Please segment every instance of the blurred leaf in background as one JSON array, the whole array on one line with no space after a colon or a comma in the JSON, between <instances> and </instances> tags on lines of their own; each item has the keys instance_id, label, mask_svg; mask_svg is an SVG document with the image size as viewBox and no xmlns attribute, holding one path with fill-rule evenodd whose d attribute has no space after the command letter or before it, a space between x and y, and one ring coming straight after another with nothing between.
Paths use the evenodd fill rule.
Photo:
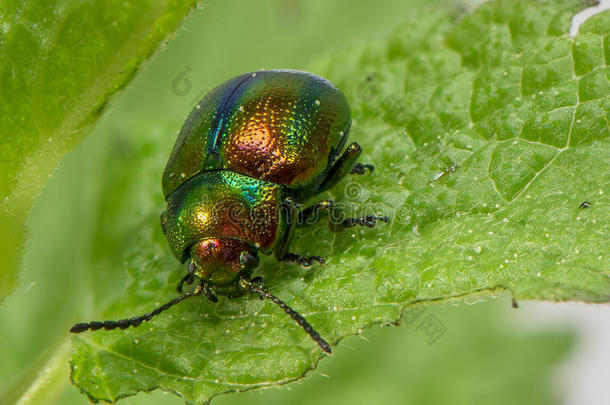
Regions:
<instances>
[{"instance_id":1,"label":"blurred leaf in background","mask_svg":"<svg viewBox=\"0 0 610 405\"><path fill-rule=\"evenodd\" d=\"M358 195L379 208L402 207L404 216L386 232L366 230L334 236L322 224L300 235L295 251L326 254L332 261L324 268L307 271L265 260L261 270L274 292L294 304L329 336L342 337L374 322L392 321L398 318L402 302L434 299L459 291L472 291L513 283L523 295L560 298L579 293L584 299L603 300L608 288L593 256L588 270L566 268L566 246L557 238L543 264L551 270L536 282L536 248L529 246L532 257L514 250L509 239L548 220L578 223L565 243L582 250L585 261L602 242L604 195L579 219L566 197L545 195L543 206L518 200L518 209L503 206L482 181L473 194L471 170L480 170L480 161L447 172L436 184L433 180L468 154L469 137L482 155L491 149L469 125L467 117L474 71L503 76L504 65L523 68L506 49L503 15L486 9L456 25L454 21L464 12L450 7L445 15L421 13L389 38L374 45L357 45L318 64L314 70L336 82L350 96L355 116L353 138L365 147L366 159L378 165L375 175L338 185L335 198L350 201L347 185L357 184ZM0 310L0 321L7 327L0 337L0 349L10 354L0 369L2 398L22 398L22 403L49 403L65 389L66 330L73 321L138 314L174 295L175 285L185 270L173 260L157 222L163 203L159 187L161 171L183 119L202 93L232 75L261 68L312 68L312 60L350 39L361 38L417 12L423 2L388 2L381 7L365 2L306 2L257 1L245 3L212 2L186 25L182 33L118 101L89 140L65 160L32 218L31 252L26 256L23 286ZM316 348L276 307L250 299L222 300L219 306L194 301L139 329L76 338L83 383L92 394L110 398L160 386L200 400L224 390L243 389L298 377L316 362ZM549 344L539 358L530 356L541 375L566 352L566 337L541 336L528 338L508 335L500 328L476 334L471 338L499 342L498 364L508 361L507 345L528 353ZM510 16L523 18L540 41L569 41L564 35L575 7L536 13L521 3ZM448 333L438 352L456 368L469 356L476 357L476 347L453 353L465 341ZM472 314L449 311L444 324L484 325L495 312L490 308ZM424 373L435 387L448 387L433 351L440 341L417 364L430 362ZM515 103L490 115L499 124L518 121L531 104ZM480 376L497 393L508 391L498 373L467 374L469 391ZM399 122L392 106L398 103L424 122ZM508 179L500 188L508 191L529 173L524 169L511 180L498 168L496 179ZM362 98L361 86L370 77L379 93L369 93L375 103ZM481 227L502 225L510 217L508 229L492 239ZM84 403L84 397L71 390L61 396L57 403ZM604 176L599 184L581 183L580 194L598 191ZM483 96L495 89L482 78L477 82ZM364 305L374 295L390 299L382 305ZM184 374L209 373L194 385ZM586 179L589 167L582 164L574 175ZM389 343L371 346L370 350L382 354ZM514 374L527 373L525 356ZM483 119L475 130L486 132L490 124ZM524 214L537 213L529 229ZM388 368L377 384L396 374ZM337 370L350 370L333 358L324 363L337 363ZM553 403L545 391L537 403ZM462 67L455 53L469 54ZM333 302L339 311L319 312ZM52 373L38 373L45 366L55 367ZM514 121L501 119L503 114L516 114ZM274 367L257 367L263 358ZM500 257L507 245L512 258ZM231 387L231 377L246 383ZM543 216L556 203L559 211ZM376 278L393 281L389 285L375 282ZM415 137L408 142L403 126ZM508 379L519 386L529 380ZM315 247L310 240L330 241ZM476 65L489 60L488 70ZM266 348L286 341L274 351ZM370 391L386 391L376 384ZM417 352L403 354L418 359ZM468 264L469 255L479 261ZM216 32L227 33L220 41ZM472 39L470 48L460 49Z\"/></svg>"},{"instance_id":2,"label":"blurred leaf in background","mask_svg":"<svg viewBox=\"0 0 610 405\"><path fill-rule=\"evenodd\" d=\"M15 285L27 233L25 222L33 204L62 157L80 141L105 109L112 95L121 90L133 77L141 65L179 25L187 12L195 6L195 0L146 0L91 2L70 2L49 0L15 1L10 0L0 4L0 183L0 302L12 291Z\"/></svg>"}]
</instances>

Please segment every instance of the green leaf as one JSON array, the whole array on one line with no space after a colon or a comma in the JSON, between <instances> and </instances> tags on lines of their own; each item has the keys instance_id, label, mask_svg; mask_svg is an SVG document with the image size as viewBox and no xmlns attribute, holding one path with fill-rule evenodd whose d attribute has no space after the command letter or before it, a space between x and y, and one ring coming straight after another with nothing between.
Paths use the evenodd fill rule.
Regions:
<instances>
[{"instance_id":1,"label":"green leaf","mask_svg":"<svg viewBox=\"0 0 610 405\"><path fill-rule=\"evenodd\" d=\"M14 288L27 234L25 222L33 204L61 158L81 140L106 107L112 96L123 88L166 37L178 27L187 11L195 6L196 0L123 1L89 2L31 1L3 1L0 7L0 84L2 91L0 102L0 255L0 301L8 295Z\"/></svg>"},{"instance_id":2,"label":"green leaf","mask_svg":"<svg viewBox=\"0 0 610 405\"><path fill-rule=\"evenodd\" d=\"M307 317L314 327L333 344L371 325L397 321L406 309L510 290L516 299L608 301L610 297L608 191L610 176L607 170L609 153L607 72L604 49L610 25L609 12L588 19L574 40L567 36L571 16L577 11L580 3L513 1L487 3L469 16L431 13L412 20L384 42L353 47L318 64L314 71L333 80L351 99L354 120L351 137L366 149L362 160L377 165L373 175L348 178L327 195L347 203L349 214L382 212L392 217L391 225L332 234L323 223L299 232L291 251L327 256L328 264L308 271L263 259L259 272L273 292ZM321 356L319 348L278 307L251 296L212 303L191 299L137 329L83 334L73 339L72 382L93 399L113 400L157 388L181 394L189 402L201 402L221 393L246 390L296 380L315 367ZM131 281L127 291L103 315L109 319L145 313L175 295L174 287L186 270L174 261L157 224L161 201L152 172L159 172L167 155L165 134L176 131L170 124L147 133L145 147L116 142L108 149L100 195L105 196L96 225L92 272L95 284L110 284L111 269L123 252ZM587 199L591 208L578 208ZM114 259L104 255L112 250Z\"/></svg>"}]
</instances>

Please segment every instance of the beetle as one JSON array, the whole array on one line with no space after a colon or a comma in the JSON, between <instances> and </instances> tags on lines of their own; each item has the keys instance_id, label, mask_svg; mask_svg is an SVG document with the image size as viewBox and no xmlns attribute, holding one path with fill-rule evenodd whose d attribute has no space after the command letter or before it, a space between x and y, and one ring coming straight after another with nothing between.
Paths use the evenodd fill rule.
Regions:
<instances>
[{"instance_id":1,"label":"beetle","mask_svg":"<svg viewBox=\"0 0 610 405\"><path fill-rule=\"evenodd\" d=\"M279 306L327 353L331 353L330 345L301 315L267 290L261 277L250 278L259 261L258 254L273 255L279 261L293 262L307 268L316 262L323 264L325 259L318 256L305 256L288 251L296 227L316 220L319 213L329 213L329 226L336 232L355 226L374 227L378 221L388 222L388 217L373 215L345 219L338 205L330 200L321 201L303 209L298 209L309 199L330 188L350 173L361 174L374 169L373 165L356 162L363 150L355 141L345 147L351 123L350 108L345 95L328 80L308 72L289 70L270 70L248 73L232 78L209 92L193 109L179 133L162 177L162 187L167 207L161 215L161 226L173 253L182 264L188 262L187 273L178 284L179 296L149 313L116 321L77 323L70 329L74 334L90 330L135 327L185 299L203 294L212 302L218 302L217 295L234 297L249 293L271 300ZM184 284L192 284L197 280L194 290L183 293Z\"/></svg>"}]
</instances>

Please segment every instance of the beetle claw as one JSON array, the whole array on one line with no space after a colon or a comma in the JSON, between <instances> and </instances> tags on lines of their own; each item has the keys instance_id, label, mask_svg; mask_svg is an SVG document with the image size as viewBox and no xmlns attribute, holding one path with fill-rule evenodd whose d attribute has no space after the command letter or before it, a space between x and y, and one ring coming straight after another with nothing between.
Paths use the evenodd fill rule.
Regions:
<instances>
[{"instance_id":1,"label":"beetle claw","mask_svg":"<svg viewBox=\"0 0 610 405\"><path fill-rule=\"evenodd\" d=\"M282 259L282 261L293 262L291 263L296 263L305 268L309 268L316 262L321 264L325 264L325 258L318 256L310 256L308 257L296 254L291 253L287 253Z\"/></svg>"},{"instance_id":2,"label":"beetle claw","mask_svg":"<svg viewBox=\"0 0 610 405\"><path fill-rule=\"evenodd\" d=\"M363 217L347 218L342 222L343 228L349 228L353 227L357 225L364 226L371 228L375 227L378 221L388 223L390 218L386 216L378 216L370 214Z\"/></svg>"},{"instance_id":3,"label":"beetle claw","mask_svg":"<svg viewBox=\"0 0 610 405\"><path fill-rule=\"evenodd\" d=\"M355 174L362 175L366 173L366 169L368 169L371 174L374 170L374 165L370 164L368 164L356 163L353 167L350 173Z\"/></svg>"}]
</instances>

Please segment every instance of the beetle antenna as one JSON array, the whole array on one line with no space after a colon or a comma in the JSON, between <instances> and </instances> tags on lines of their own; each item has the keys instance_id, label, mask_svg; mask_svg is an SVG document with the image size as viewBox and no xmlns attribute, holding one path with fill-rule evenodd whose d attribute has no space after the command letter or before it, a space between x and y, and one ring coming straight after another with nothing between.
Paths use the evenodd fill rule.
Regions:
<instances>
[{"instance_id":1,"label":"beetle antenna","mask_svg":"<svg viewBox=\"0 0 610 405\"><path fill-rule=\"evenodd\" d=\"M103 328L106 330L111 330L116 328L125 329L130 326L137 327L144 321L149 321L155 316L186 299L200 295L204 289L204 284L200 283L194 290L177 297L148 313L127 319L123 319L116 321L94 321L87 323L78 323L72 326L70 330L71 333L80 333L90 329L93 331Z\"/></svg>"},{"instance_id":2,"label":"beetle antenna","mask_svg":"<svg viewBox=\"0 0 610 405\"><path fill-rule=\"evenodd\" d=\"M305 318L281 300L269 292L265 287L261 279L250 280L242 276L241 281L242 286L251 293L258 294L261 299L269 299L272 301L285 311L296 323L302 327L305 331L320 347L324 351L330 355L332 352L331 347L320 335L306 320Z\"/></svg>"}]
</instances>

